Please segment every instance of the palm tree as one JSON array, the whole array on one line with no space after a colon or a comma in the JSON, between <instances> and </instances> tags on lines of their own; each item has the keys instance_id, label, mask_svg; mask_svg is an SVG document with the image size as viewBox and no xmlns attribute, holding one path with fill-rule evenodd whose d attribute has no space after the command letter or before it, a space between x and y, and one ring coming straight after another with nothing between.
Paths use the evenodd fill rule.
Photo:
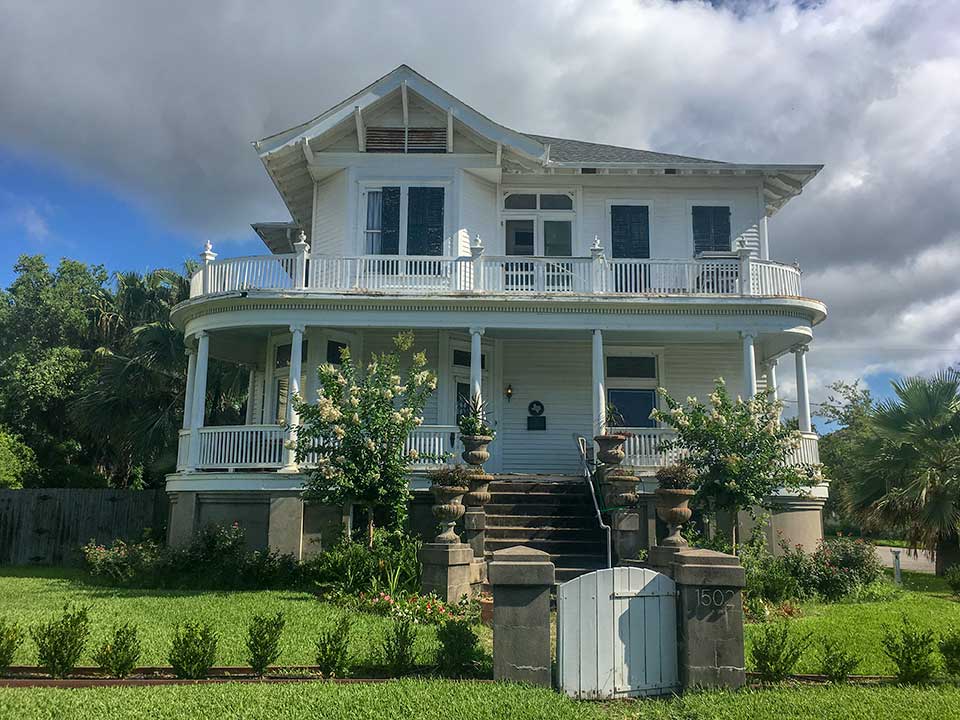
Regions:
<instances>
[{"instance_id":1,"label":"palm tree","mask_svg":"<svg viewBox=\"0 0 960 720\"><path fill-rule=\"evenodd\" d=\"M879 403L869 415L868 424L870 431L861 449L862 457L849 459L860 466L849 489L850 508L869 526L904 528L912 547L936 551L936 572L941 575L948 566L960 563L960 421L960 375L951 368L930 378L916 377L893 382L895 397Z\"/></svg>"},{"instance_id":2,"label":"palm tree","mask_svg":"<svg viewBox=\"0 0 960 720\"><path fill-rule=\"evenodd\" d=\"M153 475L161 475L175 466L177 433L181 426L186 369L184 335L170 323L169 316L174 305L189 297L189 277L170 270L157 270L143 275L133 272L115 275L115 291L105 290L95 299L93 314L97 344L93 376L81 391L72 409L73 419L97 449L102 469L117 485L126 486L138 468L153 468ZM246 371L238 367L213 361L209 367L208 401L211 405L211 421L238 421L246 384Z\"/></svg>"}]
</instances>

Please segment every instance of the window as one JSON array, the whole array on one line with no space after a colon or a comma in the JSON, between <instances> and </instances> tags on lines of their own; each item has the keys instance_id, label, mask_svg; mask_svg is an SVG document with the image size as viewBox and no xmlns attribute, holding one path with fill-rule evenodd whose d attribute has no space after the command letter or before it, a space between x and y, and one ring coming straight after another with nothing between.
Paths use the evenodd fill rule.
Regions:
<instances>
[{"instance_id":1,"label":"window","mask_svg":"<svg viewBox=\"0 0 960 720\"><path fill-rule=\"evenodd\" d=\"M404 255L439 256L443 254L445 234L444 215L445 192L442 186L418 186L392 185L366 188L365 223L364 228L366 253L374 255Z\"/></svg>"},{"instance_id":2,"label":"window","mask_svg":"<svg viewBox=\"0 0 960 720\"><path fill-rule=\"evenodd\" d=\"M470 367L471 363L471 355L470 351L454 349L453 352L453 366ZM486 370L485 358L486 359L485 353L481 353L481 369Z\"/></svg>"},{"instance_id":3,"label":"window","mask_svg":"<svg viewBox=\"0 0 960 720\"><path fill-rule=\"evenodd\" d=\"M706 252L725 252L731 250L731 233L730 210L729 206L692 206L692 223L695 254Z\"/></svg>"},{"instance_id":4,"label":"window","mask_svg":"<svg viewBox=\"0 0 960 720\"><path fill-rule=\"evenodd\" d=\"M348 347L346 343L330 340L328 339L326 351L326 362L335 365L340 365L342 361L342 357L341 352Z\"/></svg>"},{"instance_id":5,"label":"window","mask_svg":"<svg viewBox=\"0 0 960 720\"><path fill-rule=\"evenodd\" d=\"M656 358L652 356L607 356L606 361L606 373L608 378L625 378L656 379Z\"/></svg>"},{"instance_id":6,"label":"window","mask_svg":"<svg viewBox=\"0 0 960 720\"><path fill-rule=\"evenodd\" d=\"M505 251L509 256L571 257L573 252L574 193L507 192L503 199Z\"/></svg>"},{"instance_id":7,"label":"window","mask_svg":"<svg viewBox=\"0 0 960 720\"><path fill-rule=\"evenodd\" d=\"M658 382L658 360L657 355L626 351L621 354L610 354L605 359L608 412L608 424L615 427L642 428L656 427L656 422L649 417L657 402L656 389Z\"/></svg>"},{"instance_id":8,"label":"window","mask_svg":"<svg viewBox=\"0 0 960 720\"><path fill-rule=\"evenodd\" d=\"M612 257L617 258L650 258L649 207L641 205L612 205L611 210L611 233Z\"/></svg>"}]
</instances>

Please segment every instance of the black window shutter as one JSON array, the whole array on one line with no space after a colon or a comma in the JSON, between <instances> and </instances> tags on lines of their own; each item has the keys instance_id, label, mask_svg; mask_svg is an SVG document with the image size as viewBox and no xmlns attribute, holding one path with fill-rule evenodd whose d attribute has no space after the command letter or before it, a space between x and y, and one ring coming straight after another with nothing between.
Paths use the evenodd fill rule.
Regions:
<instances>
[{"instance_id":1,"label":"black window shutter","mask_svg":"<svg viewBox=\"0 0 960 720\"><path fill-rule=\"evenodd\" d=\"M649 222L648 206L611 206L611 222L612 256L616 258L650 258Z\"/></svg>"},{"instance_id":2,"label":"black window shutter","mask_svg":"<svg viewBox=\"0 0 960 720\"><path fill-rule=\"evenodd\" d=\"M400 219L400 187L382 187L382 196L381 237L381 253L387 255L399 255Z\"/></svg>"},{"instance_id":3,"label":"black window shutter","mask_svg":"<svg viewBox=\"0 0 960 720\"><path fill-rule=\"evenodd\" d=\"M718 251L729 251L731 247L730 208L726 206L692 206L692 217L695 253Z\"/></svg>"},{"instance_id":4,"label":"black window shutter","mask_svg":"<svg viewBox=\"0 0 960 720\"><path fill-rule=\"evenodd\" d=\"M444 225L443 221L444 201L444 187L409 187L408 195L407 255L439 256L443 254Z\"/></svg>"}]
</instances>

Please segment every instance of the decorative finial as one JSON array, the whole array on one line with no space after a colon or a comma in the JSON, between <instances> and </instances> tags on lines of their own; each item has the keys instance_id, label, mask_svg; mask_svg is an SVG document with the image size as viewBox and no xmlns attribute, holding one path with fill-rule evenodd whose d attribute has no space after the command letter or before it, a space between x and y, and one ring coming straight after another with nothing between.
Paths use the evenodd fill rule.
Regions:
<instances>
[{"instance_id":1,"label":"decorative finial","mask_svg":"<svg viewBox=\"0 0 960 720\"><path fill-rule=\"evenodd\" d=\"M306 236L305 231L301 229L298 236L298 240L301 242L306 242Z\"/></svg>"},{"instance_id":2,"label":"decorative finial","mask_svg":"<svg viewBox=\"0 0 960 720\"><path fill-rule=\"evenodd\" d=\"M601 249L600 239L598 234L595 234L593 245L592 244L592 249Z\"/></svg>"}]
</instances>

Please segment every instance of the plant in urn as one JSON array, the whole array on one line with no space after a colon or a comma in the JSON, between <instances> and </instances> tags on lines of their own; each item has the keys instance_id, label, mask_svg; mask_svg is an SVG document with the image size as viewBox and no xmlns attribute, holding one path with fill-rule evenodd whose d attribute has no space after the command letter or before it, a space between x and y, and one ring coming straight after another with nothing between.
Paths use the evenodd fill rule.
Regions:
<instances>
[{"instance_id":1,"label":"plant in urn","mask_svg":"<svg viewBox=\"0 0 960 720\"><path fill-rule=\"evenodd\" d=\"M690 520L693 511L687 506L696 492L691 487L697 476L688 465L678 464L661 468L656 475L659 485L655 492L657 513L661 520L668 525L669 533L660 545L667 546L685 546L689 543L681 535L681 527Z\"/></svg>"},{"instance_id":2,"label":"plant in urn","mask_svg":"<svg viewBox=\"0 0 960 720\"><path fill-rule=\"evenodd\" d=\"M431 509L433 515L441 526L445 526L435 539L435 543L456 544L460 543L460 539L455 530L456 522L464 515L465 509L462 501L469 488L465 479L465 472L460 465L449 468L443 468L431 474L431 491L434 497L434 503Z\"/></svg>"},{"instance_id":3,"label":"plant in urn","mask_svg":"<svg viewBox=\"0 0 960 720\"><path fill-rule=\"evenodd\" d=\"M482 472L482 465L491 457L487 447L494 440L495 432L485 423L485 412L486 404L478 395L468 400L466 411L459 419L460 438L464 448L462 455L463 460L468 464L477 468L478 472Z\"/></svg>"}]
</instances>

